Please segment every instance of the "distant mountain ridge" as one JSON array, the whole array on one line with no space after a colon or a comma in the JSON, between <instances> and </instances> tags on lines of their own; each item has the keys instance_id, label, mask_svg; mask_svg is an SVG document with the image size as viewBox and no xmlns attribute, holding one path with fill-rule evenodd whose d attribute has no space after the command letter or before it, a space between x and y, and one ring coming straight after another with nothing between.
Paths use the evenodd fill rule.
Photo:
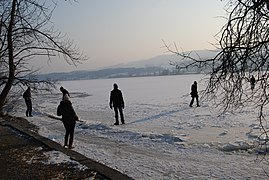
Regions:
<instances>
[{"instance_id":1,"label":"distant mountain ridge","mask_svg":"<svg viewBox=\"0 0 269 180\"><path fill-rule=\"evenodd\" d=\"M36 77L40 80L64 81L67 80L81 80L91 79L112 78L129 77L146 76L150 76L159 75L155 73L162 72L163 68L157 67L137 68L132 67L130 68L110 68L92 71L78 71L68 72L52 73L39 75Z\"/></svg>"},{"instance_id":2,"label":"distant mountain ridge","mask_svg":"<svg viewBox=\"0 0 269 180\"><path fill-rule=\"evenodd\" d=\"M169 75L179 74L194 73L200 73L199 69L195 68L191 70L179 70L175 68L176 67L169 64L172 62L187 62L181 57L173 54L167 55L160 55L152 58L141 60L116 65L97 70L82 71L64 72L44 74L39 75L36 77L40 80L51 80L55 81L74 80L96 79L103 78L109 78L130 77L148 76ZM201 50L201 51L190 52L186 52L186 54L190 54L192 57L204 59L208 59L213 57L216 55L216 51Z\"/></svg>"},{"instance_id":3,"label":"distant mountain ridge","mask_svg":"<svg viewBox=\"0 0 269 180\"><path fill-rule=\"evenodd\" d=\"M178 62L183 61L183 58L174 54L166 54L157 56L147 59L139 60L121 64L110 66L107 68L115 68L132 67L143 68L147 67L151 67L156 66L166 68L171 68L170 62ZM191 51L185 52L185 54L189 54L193 57L196 58L207 59L211 58L215 56L217 52L217 50L199 50L195 51Z\"/></svg>"}]
</instances>

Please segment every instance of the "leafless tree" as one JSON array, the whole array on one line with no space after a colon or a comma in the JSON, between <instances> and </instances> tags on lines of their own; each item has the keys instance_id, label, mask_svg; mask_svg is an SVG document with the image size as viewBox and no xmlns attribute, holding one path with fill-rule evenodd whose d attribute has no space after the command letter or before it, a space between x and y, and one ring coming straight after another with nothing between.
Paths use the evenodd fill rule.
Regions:
<instances>
[{"instance_id":1,"label":"leafless tree","mask_svg":"<svg viewBox=\"0 0 269 180\"><path fill-rule=\"evenodd\" d=\"M220 97L218 105L222 105L225 111L239 109L247 105L253 106L257 111L257 119L259 120L261 129L262 129L260 137L260 146L265 147L268 145L269 137L268 127L266 121L268 118L268 110L269 98L268 85L269 87L269 15L269 0L227 0L227 4L226 8L228 17L227 18L227 22L223 27L218 35L220 39L219 42L217 55L211 59L201 59L196 57L194 58L189 54L185 54L178 50L176 46L169 46L164 41L164 46L171 52L176 54L184 59L188 59L187 63L182 64L179 62L175 64L178 68L186 68L194 66L204 67L205 66L210 66L209 78L207 82L207 86L204 93L209 98L214 99ZM253 75L256 79L256 85L253 92L250 87L250 77Z\"/></svg>"},{"instance_id":2,"label":"leafless tree","mask_svg":"<svg viewBox=\"0 0 269 180\"><path fill-rule=\"evenodd\" d=\"M29 61L40 56L46 56L49 62L53 56L61 56L67 63L75 65L80 62L86 59L73 42L63 35L58 31L54 30L52 22L50 21L53 12L57 4L55 0L1 0L0 3L0 112L3 113L3 108L7 100L7 98L12 88L16 86L23 86L33 84L31 85L37 88L48 88L54 85L53 83L48 81L39 81L32 76L35 74L36 70L29 67Z\"/></svg>"}]
</instances>

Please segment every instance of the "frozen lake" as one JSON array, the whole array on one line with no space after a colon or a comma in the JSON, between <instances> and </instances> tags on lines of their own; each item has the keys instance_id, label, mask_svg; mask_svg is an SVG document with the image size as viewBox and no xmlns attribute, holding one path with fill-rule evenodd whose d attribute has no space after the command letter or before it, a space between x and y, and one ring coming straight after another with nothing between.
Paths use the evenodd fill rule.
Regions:
<instances>
[{"instance_id":1,"label":"frozen lake","mask_svg":"<svg viewBox=\"0 0 269 180\"><path fill-rule=\"evenodd\" d=\"M198 91L203 89L202 75L183 75L179 76L144 77L134 78L104 79L60 82L58 89L61 85L69 91L74 108L82 121L77 124L75 132L74 150L114 168L136 179L264 179L268 178L262 169L269 167L256 162L256 150L250 147L255 146L255 137L257 137L258 123L256 119L257 114L251 108L245 109L235 114L221 114L211 103L204 100L200 102L201 107L189 107L190 99L190 87L194 80L198 82ZM59 90L51 94L33 94L34 117L27 119L40 127L40 134L62 144L64 133L63 125L60 121L48 118L46 114L55 115L57 107L62 97ZM125 125L114 126L114 112L108 106L110 92L115 82L122 91L125 102ZM19 116L24 116L24 104L21 100L21 108L15 114Z\"/></svg>"},{"instance_id":2,"label":"frozen lake","mask_svg":"<svg viewBox=\"0 0 269 180\"><path fill-rule=\"evenodd\" d=\"M104 113L112 114L108 105L109 101L109 95L114 83L117 83L122 91L124 97L126 108L125 107L126 123L131 122L150 117L168 113L177 110L178 106L185 106L189 104L190 99L189 95L190 91L190 87L194 80L200 79L202 75L195 75L191 76L174 76L150 77L130 78L108 79L89 80L79 81L68 81L62 82L62 85L71 92L83 92L91 96L83 98L77 98L74 94L73 102L80 110L91 111L105 111ZM184 96L187 96L186 101L179 100ZM114 121L108 117L107 121L112 123ZM87 117L81 117L86 120L87 120Z\"/></svg>"}]
</instances>

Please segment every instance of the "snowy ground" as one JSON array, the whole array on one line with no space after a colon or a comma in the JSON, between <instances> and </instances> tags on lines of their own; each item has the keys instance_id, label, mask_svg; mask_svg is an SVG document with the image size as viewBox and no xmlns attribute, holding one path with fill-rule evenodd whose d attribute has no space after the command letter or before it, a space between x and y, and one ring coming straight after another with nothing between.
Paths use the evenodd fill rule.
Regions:
<instances>
[{"instance_id":1,"label":"snowy ground","mask_svg":"<svg viewBox=\"0 0 269 180\"><path fill-rule=\"evenodd\" d=\"M257 113L249 107L237 113L221 115L219 111L209 102L203 101L200 107L190 108L188 105L190 101L189 90L194 80L198 81L199 91L203 88L200 81L201 75L186 75L178 76L110 79L61 82L63 86L70 91L72 103L81 121L76 124L74 150L124 173L135 179L268 179L264 171L269 172L268 164L257 157L257 150L255 142L256 138L259 133L259 127L256 119ZM40 127L39 133L61 144L63 143L64 129L61 121L47 117L48 114L55 116L57 107L61 99L61 95L58 91L51 94L33 94L34 117L28 118L29 121ZM114 126L114 112L108 108L109 93L114 82L117 82L123 93L126 104L124 111L126 120L126 125ZM24 117L25 105L21 98L15 115Z\"/></svg>"}]
</instances>

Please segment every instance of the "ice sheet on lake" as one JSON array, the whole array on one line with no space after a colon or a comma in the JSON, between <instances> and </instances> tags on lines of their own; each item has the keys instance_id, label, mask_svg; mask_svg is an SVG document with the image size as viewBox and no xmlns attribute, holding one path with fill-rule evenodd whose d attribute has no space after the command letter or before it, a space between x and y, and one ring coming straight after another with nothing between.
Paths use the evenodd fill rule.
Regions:
<instances>
[{"instance_id":1,"label":"ice sheet on lake","mask_svg":"<svg viewBox=\"0 0 269 180\"><path fill-rule=\"evenodd\" d=\"M220 112L207 101L201 101L201 107L188 107L190 100L190 86L194 80L198 80L198 90L202 89L201 75L185 75L183 76L149 77L139 78L103 79L98 80L66 81L60 84L70 91L73 105L81 121L77 123L75 131L74 150L129 175L136 179L210 179L214 178L237 179L267 179L263 169L267 171L268 166L263 162L257 163L254 146L259 128L256 119L256 113L252 111L250 106L239 113L220 115ZM51 94L43 95L33 94L34 117L28 120L40 127L39 133L61 144L63 143L64 129L61 121L56 118L49 118L48 115L56 117L56 109L62 97L60 93L57 91ZM108 107L109 94L115 81L119 85L124 97L126 106L124 112L126 121L125 125L114 126L114 112ZM15 114L19 116L24 116L24 103L22 99Z\"/></svg>"}]
</instances>

